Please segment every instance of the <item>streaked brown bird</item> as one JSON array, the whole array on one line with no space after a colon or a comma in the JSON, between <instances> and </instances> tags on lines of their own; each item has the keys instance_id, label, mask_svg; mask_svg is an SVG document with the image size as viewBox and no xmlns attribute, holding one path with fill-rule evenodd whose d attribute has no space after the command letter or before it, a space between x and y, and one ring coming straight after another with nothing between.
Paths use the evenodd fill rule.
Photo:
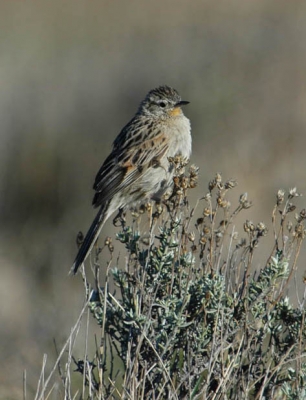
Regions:
<instances>
[{"instance_id":1,"label":"streaked brown bird","mask_svg":"<svg viewBox=\"0 0 306 400\"><path fill-rule=\"evenodd\" d=\"M168 158L180 155L185 158L189 158L191 153L191 132L190 121L183 114L181 106L188 104L188 101L183 101L176 90L168 86L162 86L150 91L141 103L135 116L122 130L114 142L112 151L106 159L97 174L93 187L96 192L93 199L93 205L99 210L84 239L70 272L74 275L82 263L86 260L92 249L106 220L115 212L135 203L151 199L159 200L165 191L171 186L174 170L173 164L169 162Z\"/></svg>"}]
</instances>

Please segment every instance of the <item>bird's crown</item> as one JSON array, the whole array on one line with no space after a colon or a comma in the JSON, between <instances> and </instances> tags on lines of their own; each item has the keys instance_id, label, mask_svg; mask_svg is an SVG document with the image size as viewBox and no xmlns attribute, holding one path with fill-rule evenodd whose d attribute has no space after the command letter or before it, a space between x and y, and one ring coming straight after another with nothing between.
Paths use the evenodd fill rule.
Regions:
<instances>
[{"instance_id":1,"label":"bird's crown","mask_svg":"<svg viewBox=\"0 0 306 400\"><path fill-rule=\"evenodd\" d=\"M156 116L162 115L166 113L171 109L175 107L180 104L181 100L180 96L176 90L166 85L164 85L150 91L142 102L139 108L139 113L151 115L158 115Z\"/></svg>"}]
</instances>

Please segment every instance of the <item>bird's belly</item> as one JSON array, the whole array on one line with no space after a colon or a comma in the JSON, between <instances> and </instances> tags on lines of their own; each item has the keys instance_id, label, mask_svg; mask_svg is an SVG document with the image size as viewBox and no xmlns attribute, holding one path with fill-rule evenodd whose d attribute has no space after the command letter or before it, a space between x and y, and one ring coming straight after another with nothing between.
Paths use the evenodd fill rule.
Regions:
<instances>
[{"instance_id":1,"label":"bird's belly","mask_svg":"<svg viewBox=\"0 0 306 400\"><path fill-rule=\"evenodd\" d=\"M136 181L131 185L128 196L127 200L127 204L148 199L159 199L165 191L172 183L173 171L173 167L169 163L167 159L163 164L155 168L151 168L146 171L141 178Z\"/></svg>"}]
</instances>

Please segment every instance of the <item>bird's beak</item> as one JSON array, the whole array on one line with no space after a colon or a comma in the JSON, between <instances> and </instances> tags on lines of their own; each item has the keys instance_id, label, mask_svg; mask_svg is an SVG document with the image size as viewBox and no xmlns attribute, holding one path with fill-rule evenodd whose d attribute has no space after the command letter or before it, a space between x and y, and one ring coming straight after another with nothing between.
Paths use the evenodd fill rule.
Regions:
<instances>
[{"instance_id":1,"label":"bird's beak","mask_svg":"<svg viewBox=\"0 0 306 400\"><path fill-rule=\"evenodd\" d=\"M174 117L178 116L182 114L182 111L181 106L189 104L189 102L187 101L180 101L174 105L173 109L169 110L168 113L169 115Z\"/></svg>"},{"instance_id":2,"label":"bird's beak","mask_svg":"<svg viewBox=\"0 0 306 400\"><path fill-rule=\"evenodd\" d=\"M184 105L186 105L190 103L189 101L183 101L183 100L175 104L175 107L180 107Z\"/></svg>"}]
</instances>

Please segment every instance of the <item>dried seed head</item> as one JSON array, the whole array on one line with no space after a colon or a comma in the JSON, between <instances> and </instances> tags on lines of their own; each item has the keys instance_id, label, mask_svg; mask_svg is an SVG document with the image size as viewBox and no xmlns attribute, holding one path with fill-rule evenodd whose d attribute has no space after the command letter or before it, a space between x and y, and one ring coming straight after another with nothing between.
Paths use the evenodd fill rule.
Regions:
<instances>
[{"instance_id":1,"label":"dried seed head","mask_svg":"<svg viewBox=\"0 0 306 400\"><path fill-rule=\"evenodd\" d=\"M189 186L191 189L196 187L197 185L197 180L193 178L191 178L190 181Z\"/></svg>"},{"instance_id":2,"label":"dried seed head","mask_svg":"<svg viewBox=\"0 0 306 400\"><path fill-rule=\"evenodd\" d=\"M168 159L169 163L174 164L176 168L180 168L185 166L187 165L189 161L188 158L184 157L181 155L177 155L174 157L168 157Z\"/></svg>"},{"instance_id":3,"label":"dried seed head","mask_svg":"<svg viewBox=\"0 0 306 400\"><path fill-rule=\"evenodd\" d=\"M253 204L251 204L253 203L248 201L244 203L243 207L244 209L248 209L248 208L252 207Z\"/></svg>"},{"instance_id":4,"label":"dried seed head","mask_svg":"<svg viewBox=\"0 0 306 400\"><path fill-rule=\"evenodd\" d=\"M306 219L306 209L302 209L300 213L300 219L302 220Z\"/></svg>"},{"instance_id":5,"label":"dried seed head","mask_svg":"<svg viewBox=\"0 0 306 400\"><path fill-rule=\"evenodd\" d=\"M216 183L215 180L211 180L209 183L208 188L210 192L216 187Z\"/></svg>"},{"instance_id":6,"label":"dried seed head","mask_svg":"<svg viewBox=\"0 0 306 400\"><path fill-rule=\"evenodd\" d=\"M255 230L255 226L252 221L246 220L246 222L244 224L244 231L248 233L253 232Z\"/></svg>"},{"instance_id":7,"label":"dried seed head","mask_svg":"<svg viewBox=\"0 0 306 400\"><path fill-rule=\"evenodd\" d=\"M188 237L189 241L194 242L195 240L195 233L194 232L190 232L188 235Z\"/></svg>"},{"instance_id":8,"label":"dried seed head","mask_svg":"<svg viewBox=\"0 0 306 400\"><path fill-rule=\"evenodd\" d=\"M178 176L174 176L173 179L174 184L177 188L178 186L179 188L180 180Z\"/></svg>"},{"instance_id":9,"label":"dried seed head","mask_svg":"<svg viewBox=\"0 0 306 400\"><path fill-rule=\"evenodd\" d=\"M222 208L226 209L230 208L230 202L224 199L220 201L219 200L218 205Z\"/></svg>"},{"instance_id":10,"label":"dried seed head","mask_svg":"<svg viewBox=\"0 0 306 400\"><path fill-rule=\"evenodd\" d=\"M199 167L198 167L193 164L190 166L189 173L191 178L196 177L197 179L199 171Z\"/></svg>"},{"instance_id":11,"label":"dried seed head","mask_svg":"<svg viewBox=\"0 0 306 400\"><path fill-rule=\"evenodd\" d=\"M295 197L299 196L301 195L297 193L297 188L295 187L290 189L289 190L289 194L288 198L291 199Z\"/></svg>"},{"instance_id":12,"label":"dried seed head","mask_svg":"<svg viewBox=\"0 0 306 400\"><path fill-rule=\"evenodd\" d=\"M248 195L247 193L242 193L244 194L241 194L239 199L239 203L242 205L247 201Z\"/></svg>"},{"instance_id":13,"label":"dried seed head","mask_svg":"<svg viewBox=\"0 0 306 400\"><path fill-rule=\"evenodd\" d=\"M235 187L236 185L237 187L237 181L233 179L231 179L227 181L224 185L225 189L231 189Z\"/></svg>"},{"instance_id":14,"label":"dried seed head","mask_svg":"<svg viewBox=\"0 0 306 400\"><path fill-rule=\"evenodd\" d=\"M209 190L210 192L217 186L219 189L222 188L222 178L221 174L217 173L213 180L212 179L209 183Z\"/></svg>"},{"instance_id":15,"label":"dried seed head","mask_svg":"<svg viewBox=\"0 0 306 400\"><path fill-rule=\"evenodd\" d=\"M104 245L107 246L109 246L112 242L112 238L110 237L106 237L105 242L104 240Z\"/></svg>"},{"instance_id":16,"label":"dried seed head","mask_svg":"<svg viewBox=\"0 0 306 400\"><path fill-rule=\"evenodd\" d=\"M288 213L293 212L296 208L296 206L294 204L290 203L289 202L286 209L286 213Z\"/></svg>"},{"instance_id":17,"label":"dried seed head","mask_svg":"<svg viewBox=\"0 0 306 400\"><path fill-rule=\"evenodd\" d=\"M250 232L250 230L248 225L245 221L243 228L244 226L244 231L248 233Z\"/></svg>"},{"instance_id":18,"label":"dried seed head","mask_svg":"<svg viewBox=\"0 0 306 400\"><path fill-rule=\"evenodd\" d=\"M215 177L216 184L220 184L222 181L222 177L220 173L217 173Z\"/></svg>"},{"instance_id":19,"label":"dried seed head","mask_svg":"<svg viewBox=\"0 0 306 400\"><path fill-rule=\"evenodd\" d=\"M256 228L257 231L259 236L265 236L267 234L268 230L266 226L263 222L262 222L258 223L258 224Z\"/></svg>"},{"instance_id":20,"label":"dried seed head","mask_svg":"<svg viewBox=\"0 0 306 400\"><path fill-rule=\"evenodd\" d=\"M145 207L147 212L151 212L152 210L152 203L148 202L145 204Z\"/></svg>"},{"instance_id":21,"label":"dried seed head","mask_svg":"<svg viewBox=\"0 0 306 400\"><path fill-rule=\"evenodd\" d=\"M204 217L207 217L211 215L211 212L210 208L206 207L205 209L204 207L203 213Z\"/></svg>"},{"instance_id":22,"label":"dried seed head","mask_svg":"<svg viewBox=\"0 0 306 400\"><path fill-rule=\"evenodd\" d=\"M206 201L209 202L211 199L211 195L212 194L208 193L202 198Z\"/></svg>"},{"instance_id":23,"label":"dried seed head","mask_svg":"<svg viewBox=\"0 0 306 400\"><path fill-rule=\"evenodd\" d=\"M295 229L294 236L298 238L303 239L305 238L305 232L306 234L305 230L304 225L300 223L298 223L295 227Z\"/></svg>"},{"instance_id":24,"label":"dried seed head","mask_svg":"<svg viewBox=\"0 0 306 400\"><path fill-rule=\"evenodd\" d=\"M181 188L183 189L187 189L188 187L188 179L186 177L182 177L181 182Z\"/></svg>"},{"instance_id":25,"label":"dried seed head","mask_svg":"<svg viewBox=\"0 0 306 400\"><path fill-rule=\"evenodd\" d=\"M159 203L156 203L155 205L156 211L158 214L158 215L162 214L163 210L163 206Z\"/></svg>"},{"instance_id":26,"label":"dried seed head","mask_svg":"<svg viewBox=\"0 0 306 400\"><path fill-rule=\"evenodd\" d=\"M209 227L206 225L204 225L203 230L203 234L207 236L208 235L210 235L211 231Z\"/></svg>"},{"instance_id":27,"label":"dried seed head","mask_svg":"<svg viewBox=\"0 0 306 400\"><path fill-rule=\"evenodd\" d=\"M205 245L207 242L207 238L205 236L201 236L200 241L199 240L200 244Z\"/></svg>"},{"instance_id":28,"label":"dried seed head","mask_svg":"<svg viewBox=\"0 0 306 400\"><path fill-rule=\"evenodd\" d=\"M220 193L219 196L217 198L217 203L220 207L223 201L223 197Z\"/></svg>"},{"instance_id":29,"label":"dried seed head","mask_svg":"<svg viewBox=\"0 0 306 400\"><path fill-rule=\"evenodd\" d=\"M277 206L280 206L284 200L285 191L283 189L279 189L277 193Z\"/></svg>"},{"instance_id":30,"label":"dried seed head","mask_svg":"<svg viewBox=\"0 0 306 400\"><path fill-rule=\"evenodd\" d=\"M250 201L248 201L248 195L249 194L245 193L240 196L239 201L240 204L243 209L247 209L251 207L252 206L252 202Z\"/></svg>"}]
</instances>

